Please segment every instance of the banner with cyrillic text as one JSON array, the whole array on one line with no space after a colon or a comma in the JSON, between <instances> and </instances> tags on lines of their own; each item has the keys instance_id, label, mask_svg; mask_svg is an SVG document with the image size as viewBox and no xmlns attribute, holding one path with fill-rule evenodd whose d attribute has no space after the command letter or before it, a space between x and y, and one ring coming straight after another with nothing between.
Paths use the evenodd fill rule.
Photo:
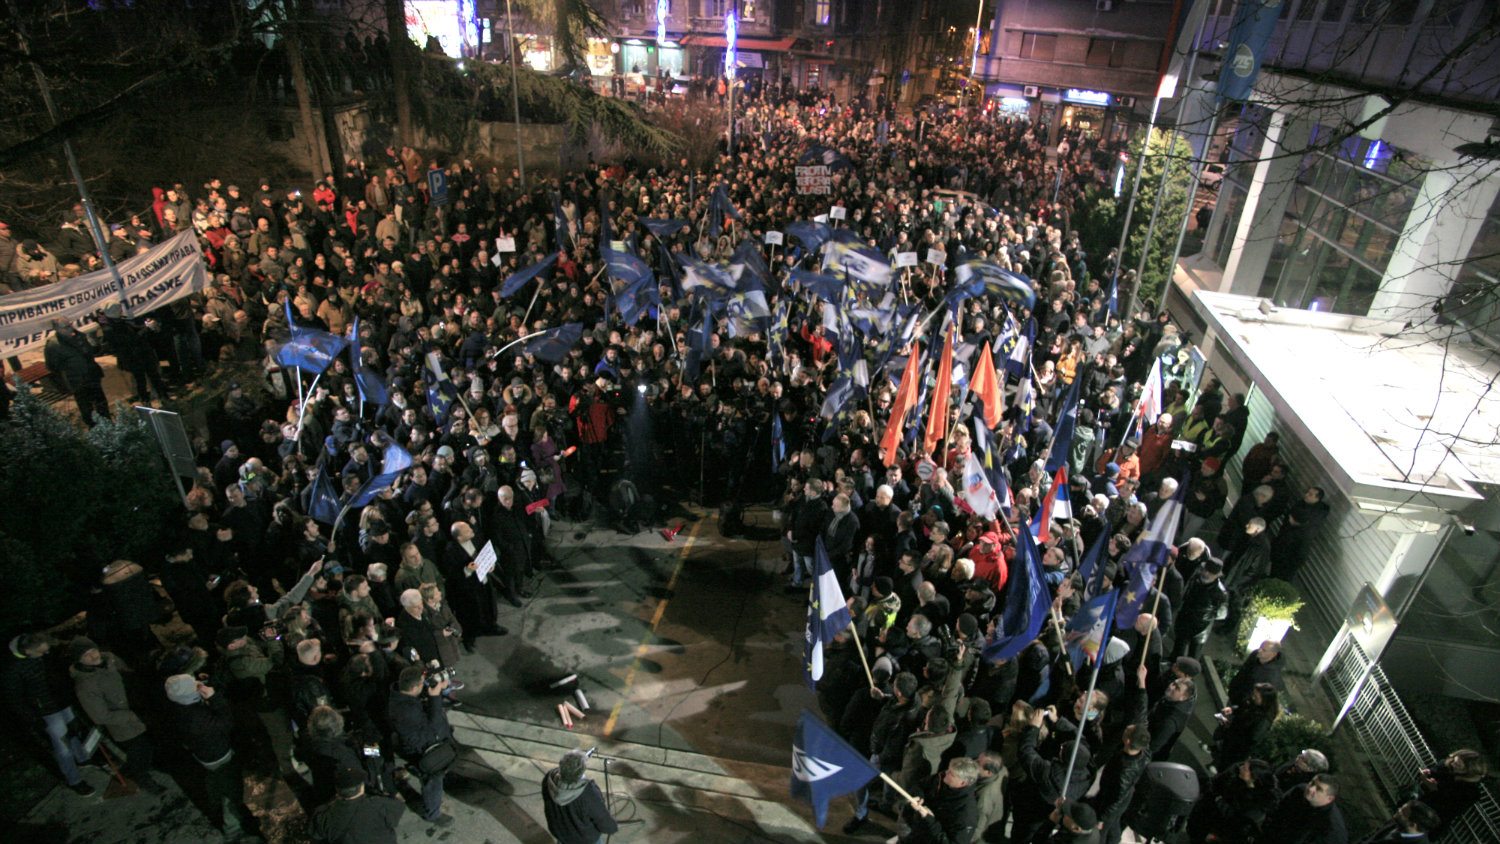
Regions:
<instances>
[{"instance_id":1,"label":"banner with cyrillic text","mask_svg":"<svg viewBox=\"0 0 1500 844\"><path fill-rule=\"evenodd\" d=\"M68 320L81 330L90 331L95 327L98 313L108 305L123 302L113 274L106 270L99 270L64 281L0 297L0 356L15 356L44 346L53 320ZM139 316L201 290L206 284L206 272L202 253L195 234L184 232L161 244L115 265L124 286L124 313L132 317Z\"/></svg>"}]
</instances>

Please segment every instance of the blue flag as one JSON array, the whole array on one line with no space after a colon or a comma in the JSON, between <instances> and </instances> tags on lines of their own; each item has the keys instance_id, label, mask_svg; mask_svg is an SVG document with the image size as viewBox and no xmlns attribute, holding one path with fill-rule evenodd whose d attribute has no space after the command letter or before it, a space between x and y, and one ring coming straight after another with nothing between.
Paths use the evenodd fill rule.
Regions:
<instances>
[{"instance_id":1,"label":"blue flag","mask_svg":"<svg viewBox=\"0 0 1500 844\"><path fill-rule=\"evenodd\" d=\"M1065 634L1066 647L1076 676L1085 662L1093 663L1097 660L1107 644L1119 594L1118 590L1112 589L1085 602L1068 622Z\"/></svg>"},{"instance_id":2,"label":"blue flag","mask_svg":"<svg viewBox=\"0 0 1500 844\"><path fill-rule=\"evenodd\" d=\"M1161 506L1146 532L1126 553L1122 560L1126 582L1116 616L1116 625L1120 630L1133 626L1147 595L1154 584L1158 570L1166 563L1180 524L1188 484L1183 477L1173 498Z\"/></svg>"},{"instance_id":3,"label":"blue flag","mask_svg":"<svg viewBox=\"0 0 1500 844\"><path fill-rule=\"evenodd\" d=\"M1082 378L1076 377L1064 395L1060 408L1059 417L1045 467L1048 473L1053 473L1068 464L1070 449L1077 418L1079 389Z\"/></svg>"},{"instance_id":4,"label":"blue flag","mask_svg":"<svg viewBox=\"0 0 1500 844\"><path fill-rule=\"evenodd\" d=\"M816 253L823 243L827 241L831 234L831 228L825 223L813 221L795 221L785 226L785 235L799 239L808 253Z\"/></svg>"},{"instance_id":5,"label":"blue flag","mask_svg":"<svg viewBox=\"0 0 1500 844\"><path fill-rule=\"evenodd\" d=\"M828 806L832 800L860 789L879 775L879 770L809 711L803 709L794 737L791 785L791 796L811 801L819 829L825 825Z\"/></svg>"},{"instance_id":6,"label":"blue flag","mask_svg":"<svg viewBox=\"0 0 1500 844\"><path fill-rule=\"evenodd\" d=\"M523 346L526 353L552 364L560 363L582 338L583 328L582 323L569 323L536 334L524 341Z\"/></svg>"},{"instance_id":7,"label":"blue flag","mask_svg":"<svg viewBox=\"0 0 1500 844\"><path fill-rule=\"evenodd\" d=\"M784 430L780 410L772 412L773 419L771 430L773 471L778 471L785 460L786 454L786 447L784 439Z\"/></svg>"},{"instance_id":8,"label":"blue flag","mask_svg":"<svg viewBox=\"0 0 1500 844\"><path fill-rule=\"evenodd\" d=\"M560 196L553 194L552 199L555 230L556 248L559 253L566 250L571 242L571 234L570 225L561 205Z\"/></svg>"},{"instance_id":9,"label":"blue flag","mask_svg":"<svg viewBox=\"0 0 1500 844\"><path fill-rule=\"evenodd\" d=\"M1104 565L1107 555L1107 550L1111 534L1110 530L1102 530L1094 542L1086 552L1079 565L1078 572L1084 583L1084 597L1092 597L1096 595L1105 570Z\"/></svg>"},{"instance_id":10,"label":"blue flag","mask_svg":"<svg viewBox=\"0 0 1500 844\"><path fill-rule=\"evenodd\" d=\"M458 399L457 387L449 381L443 380L430 384L427 388L428 405L432 412L436 423L440 426L446 426L452 407Z\"/></svg>"},{"instance_id":11,"label":"blue flag","mask_svg":"<svg viewBox=\"0 0 1500 844\"><path fill-rule=\"evenodd\" d=\"M816 539L812 588L810 594L806 633L806 646L805 675L809 688L815 689L824 672L824 651L837 634L849 626L852 620L835 572L832 568L821 534Z\"/></svg>"},{"instance_id":12,"label":"blue flag","mask_svg":"<svg viewBox=\"0 0 1500 844\"><path fill-rule=\"evenodd\" d=\"M798 283L815 294L820 299L836 306L842 301L845 284L843 280L831 274L820 273L800 268L793 268L788 275L788 281Z\"/></svg>"},{"instance_id":13,"label":"blue flag","mask_svg":"<svg viewBox=\"0 0 1500 844\"><path fill-rule=\"evenodd\" d=\"M612 304L620 315L626 326L632 326L653 308L660 306L660 295L654 279L647 268L645 277L619 285L612 298ZM639 262L638 258L628 256L633 260ZM626 253L613 253L620 256Z\"/></svg>"},{"instance_id":14,"label":"blue flag","mask_svg":"<svg viewBox=\"0 0 1500 844\"><path fill-rule=\"evenodd\" d=\"M333 483L328 477L325 464L319 466L318 472L313 482L308 507L308 516L321 523L331 525L335 523L340 509L339 499Z\"/></svg>"},{"instance_id":15,"label":"blue flag","mask_svg":"<svg viewBox=\"0 0 1500 844\"><path fill-rule=\"evenodd\" d=\"M690 293L696 290L702 290L705 296L723 296L737 289L738 283L734 275L726 268L710 264L681 253L674 255L677 263L683 268L682 285L684 293Z\"/></svg>"},{"instance_id":16,"label":"blue flag","mask_svg":"<svg viewBox=\"0 0 1500 844\"><path fill-rule=\"evenodd\" d=\"M1242 0L1236 6L1235 14L1223 60L1217 89L1220 100L1233 100L1243 102L1249 99L1260 70L1265 51L1276 28L1285 0Z\"/></svg>"},{"instance_id":17,"label":"blue flag","mask_svg":"<svg viewBox=\"0 0 1500 844\"><path fill-rule=\"evenodd\" d=\"M284 304L285 314L291 333L291 339L277 350L275 357L280 366L321 374L345 348L347 341L342 337L326 331L301 327L294 320L289 298Z\"/></svg>"},{"instance_id":18,"label":"blue flag","mask_svg":"<svg viewBox=\"0 0 1500 844\"><path fill-rule=\"evenodd\" d=\"M734 208L725 188L722 184L717 184L711 193L709 209L709 232L711 236L717 238L722 231L724 220L726 216L738 221L743 221L742 215Z\"/></svg>"},{"instance_id":19,"label":"blue flag","mask_svg":"<svg viewBox=\"0 0 1500 844\"><path fill-rule=\"evenodd\" d=\"M822 268L825 272L835 270L850 279L874 287L884 286L892 282L893 268L878 249L871 247L846 228L833 231L824 252Z\"/></svg>"},{"instance_id":20,"label":"blue flag","mask_svg":"<svg viewBox=\"0 0 1500 844\"><path fill-rule=\"evenodd\" d=\"M645 228L658 238L664 238L678 233L689 225L686 221L678 219L668 219L644 217L638 219Z\"/></svg>"},{"instance_id":21,"label":"blue flag","mask_svg":"<svg viewBox=\"0 0 1500 844\"><path fill-rule=\"evenodd\" d=\"M555 252L544 259L520 270L508 276L502 285L500 293L503 298L508 298L516 293L530 281L551 268L557 262L559 254Z\"/></svg>"},{"instance_id":22,"label":"blue flag","mask_svg":"<svg viewBox=\"0 0 1500 844\"><path fill-rule=\"evenodd\" d=\"M351 359L351 367L359 397L362 402L370 402L382 408L389 403L389 392L383 378L374 370L366 366L363 361L359 319L357 315L351 326L349 348Z\"/></svg>"},{"instance_id":23,"label":"blue flag","mask_svg":"<svg viewBox=\"0 0 1500 844\"><path fill-rule=\"evenodd\" d=\"M827 394L820 410L820 415L826 419L833 419L845 405L855 392L855 385L853 379L848 376L840 376L834 381Z\"/></svg>"},{"instance_id":24,"label":"blue flag","mask_svg":"<svg viewBox=\"0 0 1500 844\"><path fill-rule=\"evenodd\" d=\"M1018 565L1013 569L1014 574L1005 591L1005 602L1000 623L991 641L984 646L983 657L990 662L1012 659L1036 639L1049 612L1051 597L1045 583L1039 552L1028 530L1019 530L1017 534Z\"/></svg>"},{"instance_id":25,"label":"blue flag","mask_svg":"<svg viewBox=\"0 0 1500 844\"><path fill-rule=\"evenodd\" d=\"M386 446L383 454L381 472L365 484L359 491L349 505L351 509L362 507L370 503L381 492L391 487L400 474L412 465L413 459L409 452L397 444L393 443Z\"/></svg>"},{"instance_id":26,"label":"blue flag","mask_svg":"<svg viewBox=\"0 0 1500 844\"><path fill-rule=\"evenodd\" d=\"M954 271L955 286L945 301L952 300L949 307L954 307L964 299L986 293L996 294L1012 308L1021 307L1031 310L1035 304L1035 292L1026 278L991 262L978 260L968 260L959 264Z\"/></svg>"}]
</instances>

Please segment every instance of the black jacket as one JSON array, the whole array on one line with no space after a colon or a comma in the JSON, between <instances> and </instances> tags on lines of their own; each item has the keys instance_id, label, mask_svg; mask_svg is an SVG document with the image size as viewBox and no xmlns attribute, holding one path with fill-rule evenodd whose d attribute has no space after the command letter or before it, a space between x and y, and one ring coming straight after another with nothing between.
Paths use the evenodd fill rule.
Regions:
<instances>
[{"instance_id":1,"label":"black jacket","mask_svg":"<svg viewBox=\"0 0 1500 844\"><path fill-rule=\"evenodd\" d=\"M1257 840L1262 841L1274 841L1280 844L1348 844L1348 834L1343 816L1336 802L1322 807L1315 807L1307 803L1305 788L1294 788L1288 790L1268 817Z\"/></svg>"},{"instance_id":2,"label":"black jacket","mask_svg":"<svg viewBox=\"0 0 1500 844\"><path fill-rule=\"evenodd\" d=\"M50 654L42 657L28 657L19 652L18 637L11 640L0 671L0 691L8 708L20 718L27 720L48 715L68 707L73 701L72 685L65 671Z\"/></svg>"},{"instance_id":3,"label":"black jacket","mask_svg":"<svg viewBox=\"0 0 1500 844\"><path fill-rule=\"evenodd\" d=\"M406 807L402 801L391 797L367 795L352 800L336 799L314 811L308 826L309 832L316 840L330 844L395 844L397 827Z\"/></svg>"},{"instance_id":4,"label":"black jacket","mask_svg":"<svg viewBox=\"0 0 1500 844\"><path fill-rule=\"evenodd\" d=\"M593 844L602 836L618 832L618 825L609 813L602 794L597 785L587 778L575 783L562 783L559 769L553 769L544 776L544 812L549 832L562 844Z\"/></svg>"},{"instance_id":5,"label":"black jacket","mask_svg":"<svg viewBox=\"0 0 1500 844\"><path fill-rule=\"evenodd\" d=\"M1151 760L1149 752L1145 751L1132 755L1122 752L1116 753L1106 765L1101 778L1099 792L1091 801L1100 819L1110 822L1118 821L1129 807L1137 784Z\"/></svg>"},{"instance_id":6,"label":"black jacket","mask_svg":"<svg viewBox=\"0 0 1500 844\"><path fill-rule=\"evenodd\" d=\"M1148 721L1148 729L1152 739L1150 750L1152 757L1159 761L1168 760L1177 741L1191 716L1196 700L1196 696L1183 701L1173 701L1163 698L1152 707Z\"/></svg>"},{"instance_id":7,"label":"black jacket","mask_svg":"<svg viewBox=\"0 0 1500 844\"><path fill-rule=\"evenodd\" d=\"M426 664L434 660L442 662L435 631L428 621L424 607L424 616L416 619L403 609L397 612L395 619L397 628L401 634L401 643L404 648L415 648L422 662Z\"/></svg>"},{"instance_id":8,"label":"black jacket","mask_svg":"<svg viewBox=\"0 0 1500 844\"><path fill-rule=\"evenodd\" d=\"M978 810L974 784L955 790L943 784L940 776L934 778L934 787L929 790L925 803L933 814L925 817L908 812L908 822L912 831L901 839L902 844L968 844L972 841L978 818Z\"/></svg>"},{"instance_id":9,"label":"black jacket","mask_svg":"<svg viewBox=\"0 0 1500 844\"><path fill-rule=\"evenodd\" d=\"M791 529L792 539L796 553L800 555L809 556L814 555L817 536L822 534L832 517L831 508L823 498L809 499L804 498L797 506L792 518Z\"/></svg>"},{"instance_id":10,"label":"black jacket","mask_svg":"<svg viewBox=\"0 0 1500 844\"><path fill-rule=\"evenodd\" d=\"M1229 705L1238 705L1249 701L1254 687L1261 682L1272 684L1279 692L1285 690L1282 678L1282 670L1285 658L1279 652L1271 662L1262 662L1256 653L1252 653L1232 679L1227 690Z\"/></svg>"},{"instance_id":11,"label":"black jacket","mask_svg":"<svg viewBox=\"0 0 1500 844\"><path fill-rule=\"evenodd\" d=\"M395 690L391 692L387 708L395 750L398 755L410 761L418 760L427 748L451 737L452 733L442 705L436 696L427 694L424 688L414 697Z\"/></svg>"},{"instance_id":12,"label":"black jacket","mask_svg":"<svg viewBox=\"0 0 1500 844\"><path fill-rule=\"evenodd\" d=\"M209 764L221 760L231 752L232 714L224 691L219 691L210 698L190 705L170 704L175 732L184 746L200 764Z\"/></svg>"}]
</instances>

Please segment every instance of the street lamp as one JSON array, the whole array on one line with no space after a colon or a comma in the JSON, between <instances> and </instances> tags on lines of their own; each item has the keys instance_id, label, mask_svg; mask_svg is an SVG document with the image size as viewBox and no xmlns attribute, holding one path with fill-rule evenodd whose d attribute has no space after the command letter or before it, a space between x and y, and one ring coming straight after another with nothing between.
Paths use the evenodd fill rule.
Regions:
<instances>
[{"instance_id":1,"label":"street lamp","mask_svg":"<svg viewBox=\"0 0 1500 844\"><path fill-rule=\"evenodd\" d=\"M732 167L734 137L735 133L734 116L736 61L736 48L738 27L737 12L737 0L732 1L725 17L725 72L727 84L728 103L727 147Z\"/></svg>"}]
</instances>

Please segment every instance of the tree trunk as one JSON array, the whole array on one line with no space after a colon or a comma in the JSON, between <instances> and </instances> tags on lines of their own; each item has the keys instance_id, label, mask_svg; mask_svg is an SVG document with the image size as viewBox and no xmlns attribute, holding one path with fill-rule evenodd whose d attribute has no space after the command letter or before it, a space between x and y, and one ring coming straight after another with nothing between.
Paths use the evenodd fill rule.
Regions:
<instances>
[{"instance_id":1,"label":"tree trunk","mask_svg":"<svg viewBox=\"0 0 1500 844\"><path fill-rule=\"evenodd\" d=\"M326 159L326 146L321 143L317 125L314 119L309 85L302 50L301 40L295 33L295 25L288 27L285 37L287 54L295 92L297 97L301 128L309 154L309 169L315 178L330 171L330 166Z\"/></svg>"},{"instance_id":2,"label":"tree trunk","mask_svg":"<svg viewBox=\"0 0 1500 844\"><path fill-rule=\"evenodd\" d=\"M415 136L413 129L410 93L409 63L411 54L411 42L405 28L405 14L401 0L384 0L387 24L391 75L395 99L398 146L409 146L413 144Z\"/></svg>"}]
</instances>

